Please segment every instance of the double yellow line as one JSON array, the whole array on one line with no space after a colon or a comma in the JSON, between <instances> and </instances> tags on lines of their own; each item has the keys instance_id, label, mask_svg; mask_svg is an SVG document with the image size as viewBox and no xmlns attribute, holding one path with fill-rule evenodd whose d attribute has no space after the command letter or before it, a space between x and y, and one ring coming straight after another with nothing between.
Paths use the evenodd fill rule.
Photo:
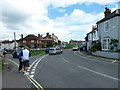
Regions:
<instances>
[{"instance_id":1,"label":"double yellow line","mask_svg":"<svg viewBox=\"0 0 120 90\"><path fill-rule=\"evenodd\" d=\"M34 79L29 75L26 75L26 76L31 83L39 90L44 90L42 86ZM20 66L15 62L9 59L8 60L10 61L16 65L17 65L18 68Z\"/></svg>"}]
</instances>

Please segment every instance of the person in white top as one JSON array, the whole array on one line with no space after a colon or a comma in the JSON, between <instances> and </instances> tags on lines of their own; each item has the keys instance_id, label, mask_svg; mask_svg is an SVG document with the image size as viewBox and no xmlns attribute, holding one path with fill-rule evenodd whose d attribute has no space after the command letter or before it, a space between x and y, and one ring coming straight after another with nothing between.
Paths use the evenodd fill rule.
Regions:
<instances>
[{"instance_id":1,"label":"person in white top","mask_svg":"<svg viewBox=\"0 0 120 90\"><path fill-rule=\"evenodd\" d=\"M30 54L30 52L28 47L26 46L24 50L23 51L23 57L22 55L24 66L24 75L30 74L28 72L29 65L29 62L30 58L29 60Z\"/></svg>"}]
</instances>

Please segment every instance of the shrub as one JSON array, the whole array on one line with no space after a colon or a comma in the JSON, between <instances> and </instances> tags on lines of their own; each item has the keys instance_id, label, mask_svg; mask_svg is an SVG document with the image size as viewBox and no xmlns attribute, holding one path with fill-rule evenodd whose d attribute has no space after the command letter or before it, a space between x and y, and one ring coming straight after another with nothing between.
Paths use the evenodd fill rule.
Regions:
<instances>
[{"instance_id":1,"label":"shrub","mask_svg":"<svg viewBox=\"0 0 120 90\"><path fill-rule=\"evenodd\" d=\"M120 52L120 49L119 49L115 52Z\"/></svg>"},{"instance_id":2,"label":"shrub","mask_svg":"<svg viewBox=\"0 0 120 90\"><path fill-rule=\"evenodd\" d=\"M94 52L98 50L97 48L92 48L88 51Z\"/></svg>"}]
</instances>

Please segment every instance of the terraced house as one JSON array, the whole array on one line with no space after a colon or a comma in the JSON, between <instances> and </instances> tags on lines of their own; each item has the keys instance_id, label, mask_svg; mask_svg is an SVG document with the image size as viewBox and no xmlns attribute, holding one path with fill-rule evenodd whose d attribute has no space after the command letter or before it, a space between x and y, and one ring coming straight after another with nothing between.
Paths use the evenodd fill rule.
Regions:
<instances>
[{"instance_id":1,"label":"terraced house","mask_svg":"<svg viewBox=\"0 0 120 90\"><path fill-rule=\"evenodd\" d=\"M120 8L119 8L112 12L111 11L109 8L106 8L105 13L104 11L105 17L104 18L97 22L99 37L100 42L101 40L102 50L106 51L110 51L112 48L112 42L113 40L116 41L117 46L116 44L116 50L120 49Z\"/></svg>"}]
</instances>

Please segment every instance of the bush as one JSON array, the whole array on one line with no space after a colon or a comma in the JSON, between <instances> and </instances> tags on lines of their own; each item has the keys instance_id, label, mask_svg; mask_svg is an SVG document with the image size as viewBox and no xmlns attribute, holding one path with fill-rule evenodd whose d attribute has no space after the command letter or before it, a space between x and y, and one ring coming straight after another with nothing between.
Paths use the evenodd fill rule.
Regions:
<instances>
[{"instance_id":1,"label":"bush","mask_svg":"<svg viewBox=\"0 0 120 90\"><path fill-rule=\"evenodd\" d=\"M119 49L115 52L120 52L120 49Z\"/></svg>"},{"instance_id":2,"label":"bush","mask_svg":"<svg viewBox=\"0 0 120 90\"><path fill-rule=\"evenodd\" d=\"M98 50L97 48L93 48L89 49L89 51L94 52Z\"/></svg>"}]
</instances>

